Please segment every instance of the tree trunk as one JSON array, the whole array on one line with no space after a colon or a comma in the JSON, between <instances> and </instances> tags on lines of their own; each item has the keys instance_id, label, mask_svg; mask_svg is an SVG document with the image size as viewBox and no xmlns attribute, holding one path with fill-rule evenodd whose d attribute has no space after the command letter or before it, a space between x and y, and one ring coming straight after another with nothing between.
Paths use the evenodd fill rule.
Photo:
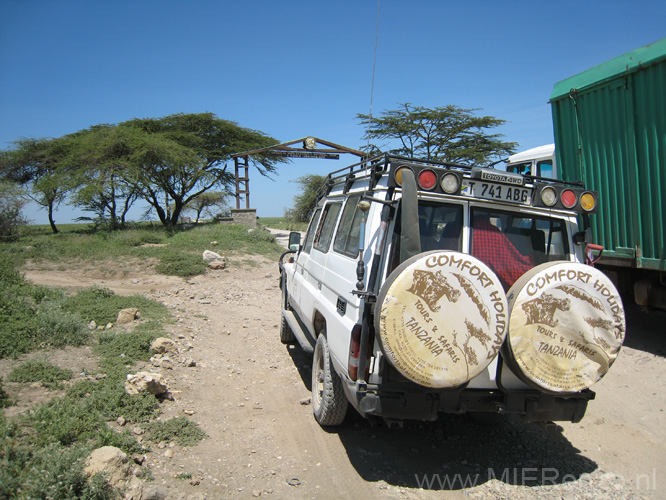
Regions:
<instances>
[{"instance_id":1,"label":"tree trunk","mask_svg":"<svg viewBox=\"0 0 666 500\"><path fill-rule=\"evenodd\" d=\"M59 231L56 226L53 216L54 206L54 202L50 200L48 207L48 216L50 225L52 230L54 234L57 234Z\"/></svg>"}]
</instances>

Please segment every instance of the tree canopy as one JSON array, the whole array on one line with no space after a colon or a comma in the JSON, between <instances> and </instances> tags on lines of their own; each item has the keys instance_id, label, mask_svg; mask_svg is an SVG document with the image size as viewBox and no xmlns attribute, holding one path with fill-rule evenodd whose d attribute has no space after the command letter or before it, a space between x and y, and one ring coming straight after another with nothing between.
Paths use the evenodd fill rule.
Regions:
<instances>
[{"instance_id":1,"label":"tree canopy","mask_svg":"<svg viewBox=\"0 0 666 500\"><path fill-rule=\"evenodd\" d=\"M263 148L276 144L277 140L259 131L241 127L234 122L217 118L213 113L184 114L180 113L160 118L134 119L114 125L101 124L60 138L15 141L13 150L3 152L1 168L2 177L28 185L38 194L37 201L49 208L49 215L53 231L58 232L52 217L53 208L69 194L71 203L110 223L113 228L122 227L128 210L138 198L148 203L164 226L171 226L177 223L184 208L202 194L214 189L225 190L234 184L234 175L226 163L234 153ZM277 163L285 159L255 154L250 161L263 176L275 171Z\"/></svg>"},{"instance_id":2,"label":"tree canopy","mask_svg":"<svg viewBox=\"0 0 666 500\"><path fill-rule=\"evenodd\" d=\"M383 111L379 118L364 114L357 114L357 118L367 128L363 139L370 141L380 140L387 142L380 144L371 143L363 149L372 154L382 151L416 158L457 163L484 163L504 157L514 152L517 143L502 141L502 134L490 134L488 130L502 125L506 121L489 116L477 116L473 113L479 109L465 109L454 105L432 108L415 106L410 103L402 103L398 109Z\"/></svg>"}]
</instances>

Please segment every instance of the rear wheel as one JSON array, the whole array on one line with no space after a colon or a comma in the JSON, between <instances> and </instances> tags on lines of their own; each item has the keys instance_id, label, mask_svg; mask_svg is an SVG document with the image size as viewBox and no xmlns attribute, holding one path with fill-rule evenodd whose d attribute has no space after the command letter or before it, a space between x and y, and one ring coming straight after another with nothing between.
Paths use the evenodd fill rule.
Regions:
<instances>
[{"instance_id":1,"label":"rear wheel","mask_svg":"<svg viewBox=\"0 0 666 500\"><path fill-rule=\"evenodd\" d=\"M348 406L348 402L344 393L341 380L332 369L328 345L325 335L322 333L318 338L314 349L312 375L312 401L314 417L321 426L333 426L340 425L344 420Z\"/></svg>"}]
</instances>

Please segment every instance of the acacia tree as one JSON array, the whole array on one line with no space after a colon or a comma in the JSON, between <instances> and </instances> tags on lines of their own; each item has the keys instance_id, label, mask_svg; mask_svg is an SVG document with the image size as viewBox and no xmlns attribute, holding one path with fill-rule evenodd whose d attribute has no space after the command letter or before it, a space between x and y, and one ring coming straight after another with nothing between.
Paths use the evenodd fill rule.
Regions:
<instances>
[{"instance_id":1,"label":"acacia tree","mask_svg":"<svg viewBox=\"0 0 666 500\"><path fill-rule=\"evenodd\" d=\"M167 226L176 224L184 207L197 197L216 187L231 187L234 181L234 174L228 170L226 162L235 153L264 148L278 143L278 141L258 131L240 127L232 121L219 119L213 113L177 114L157 119L137 119L122 123L118 127L129 127L145 132L147 141L133 152L133 181L135 187L156 212L161 222ZM286 160L265 155L253 155L251 161L263 176L275 171L277 162Z\"/></svg>"},{"instance_id":2,"label":"acacia tree","mask_svg":"<svg viewBox=\"0 0 666 500\"><path fill-rule=\"evenodd\" d=\"M98 125L58 139L27 139L16 142L14 150L2 152L2 171L7 179L31 185L37 202L48 209L51 227L57 232L53 216L54 208L70 194L72 203L96 214L99 219L108 220L113 229L123 226L127 212L136 199L142 198L150 205L165 226L171 226L177 223L184 207L203 194L214 189L225 190L234 184L234 174L228 168L226 163L234 153L265 148L279 142L259 131L241 127L231 121L219 119L212 113L194 114L175 114L160 118L135 119L116 125ZM284 158L253 154L250 161L262 175L269 175Z\"/></svg>"},{"instance_id":3,"label":"acacia tree","mask_svg":"<svg viewBox=\"0 0 666 500\"><path fill-rule=\"evenodd\" d=\"M72 187L71 182L71 170L69 166L69 155L72 145L72 139L70 135L55 139L22 139L14 142L14 149L3 152L0 167L2 178L23 185L29 185L30 189L27 196L40 205L47 209L50 226L54 234L58 234L58 229L55 223L54 212L57 207L64 199Z\"/></svg>"},{"instance_id":4,"label":"acacia tree","mask_svg":"<svg viewBox=\"0 0 666 500\"><path fill-rule=\"evenodd\" d=\"M459 163L486 163L495 158L504 157L514 152L517 143L502 141L502 134L491 134L486 131L501 125L506 121L489 116L475 116L474 112L479 109L466 109L453 105L431 108L415 106L410 103L402 103L399 109L385 111L378 117L357 113L357 118L366 129L363 139L369 141L378 139L388 141L388 144L379 145L371 143L363 149L371 153L376 153L388 146L389 153L431 160Z\"/></svg>"},{"instance_id":5,"label":"acacia tree","mask_svg":"<svg viewBox=\"0 0 666 500\"><path fill-rule=\"evenodd\" d=\"M302 192L294 197L294 206L286 211L285 216L297 222L308 222L316 206L319 191L327 180L326 176L314 174L308 174L297 179L296 182L300 184Z\"/></svg>"},{"instance_id":6,"label":"acacia tree","mask_svg":"<svg viewBox=\"0 0 666 500\"><path fill-rule=\"evenodd\" d=\"M109 125L97 125L77 133L71 157L75 168L74 183L77 187L72 196L73 204L95 214L98 221L108 223L110 229L124 228L129 209L139 197L140 193L134 183L132 154L146 139L141 131Z\"/></svg>"},{"instance_id":7,"label":"acacia tree","mask_svg":"<svg viewBox=\"0 0 666 500\"><path fill-rule=\"evenodd\" d=\"M225 192L209 191L202 194L193 199L187 204L183 210L187 212L194 212L196 215L195 223L198 223L202 214L204 214L212 217L216 213L222 212L227 206L226 201L230 195L229 193Z\"/></svg>"}]
</instances>

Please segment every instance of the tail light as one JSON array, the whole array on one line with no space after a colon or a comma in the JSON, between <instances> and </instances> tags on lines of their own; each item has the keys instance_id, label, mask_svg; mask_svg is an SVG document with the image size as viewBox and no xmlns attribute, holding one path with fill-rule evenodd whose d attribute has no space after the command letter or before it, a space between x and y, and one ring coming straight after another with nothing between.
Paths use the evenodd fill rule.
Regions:
<instances>
[{"instance_id":1,"label":"tail light","mask_svg":"<svg viewBox=\"0 0 666 500\"><path fill-rule=\"evenodd\" d=\"M577 202L577 198L576 193L570 189L566 189L561 192L560 197L562 204L565 208L571 209L575 206Z\"/></svg>"},{"instance_id":2,"label":"tail light","mask_svg":"<svg viewBox=\"0 0 666 500\"><path fill-rule=\"evenodd\" d=\"M541 183L537 183L536 188L538 194L536 198L536 205L549 208L573 210L585 213L592 213L596 211L598 203L598 196L596 192L574 188Z\"/></svg>"},{"instance_id":3,"label":"tail light","mask_svg":"<svg viewBox=\"0 0 666 500\"><path fill-rule=\"evenodd\" d=\"M421 188L425 190L431 190L436 186L437 182L437 176L433 170L427 169L423 169L418 175L418 183Z\"/></svg>"},{"instance_id":4,"label":"tail light","mask_svg":"<svg viewBox=\"0 0 666 500\"><path fill-rule=\"evenodd\" d=\"M457 193L460 189L461 185L461 180L459 176L453 173L448 173L443 175L441 180L440 185L443 191L448 194L453 194Z\"/></svg>"},{"instance_id":5,"label":"tail light","mask_svg":"<svg viewBox=\"0 0 666 500\"><path fill-rule=\"evenodd\" d=\"M350 379L354 381L358 380L358 372L360 355L361 345L360 341L362 328L360 324L355 324L352 330L350 344L348 366L348 371ZM365 377L366 381L369 373L369 362L366 364ZM367 351L367 359L370 360L370 348Z\"/></svg>"},{"instance_id":6,"label":"tail light","mask_svg":"<svg viewBox=\"0 0 666 500\"><path fill-rule=\"evenodd\" d=\"M597 205L597 200L593 193L589 192L585 192L581 197L580 202L581 208L586 212L591 212L595 210Z\"/></svg>"},{"instance_id":7,"label":"tail light","mask_svg":"<svg viewBox=\"0 0 666 500\"><path fill-rule=\"evenodd\" d=\"M399 167L395 172L395 181L398 186L402 186L402 177L403 173L407 170L412 170L408 167Z\"/></svg>"}]
</instances>

